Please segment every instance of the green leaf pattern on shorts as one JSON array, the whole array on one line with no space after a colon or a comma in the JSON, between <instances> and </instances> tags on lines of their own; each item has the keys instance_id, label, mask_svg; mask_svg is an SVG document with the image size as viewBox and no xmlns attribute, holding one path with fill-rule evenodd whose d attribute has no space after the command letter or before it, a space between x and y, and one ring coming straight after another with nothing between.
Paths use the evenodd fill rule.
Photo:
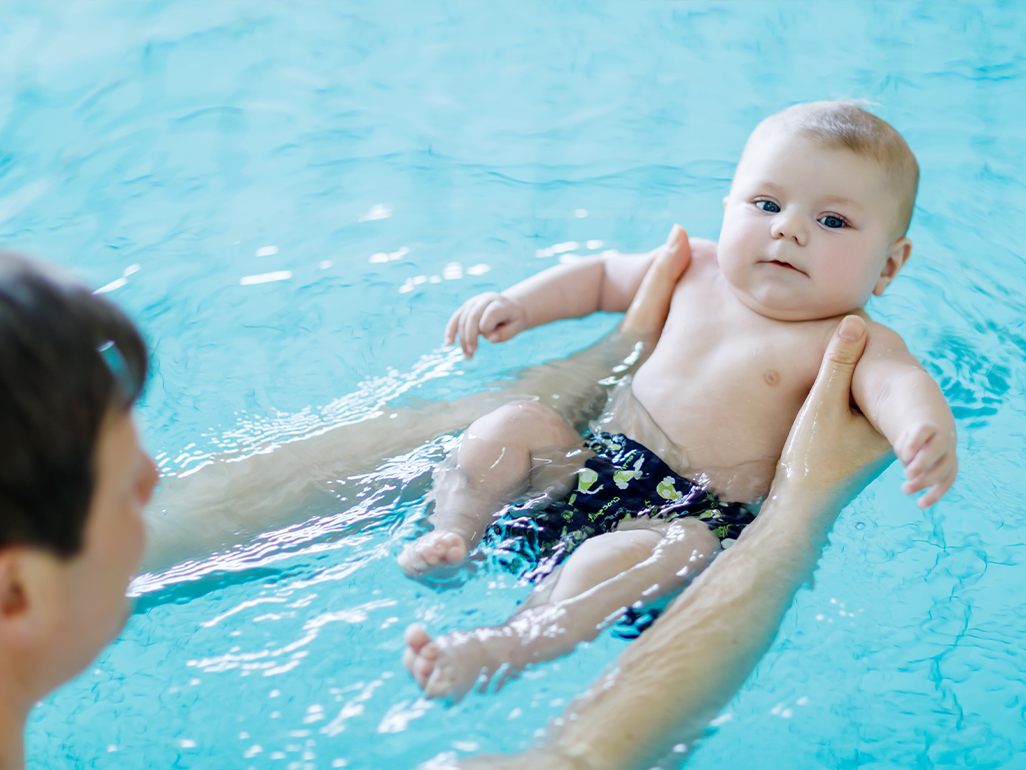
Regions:
<instances>
[{"instance_id":1,"label":"green leaf pattern on shorts","mask_svg":"<svg viewBox=\"0 0 1026 770\"><path fill-rule=\"evenodd\" d=\"M577 491L583 494L587 494L593 491L592 486L598 479L598 473L590 468L584 467L578 473L578 484Z\"/></svg>"},{"instance_id":2,"label":"green leaf pattern on shorts","mask_svg":"<svg viewBox=\"0 0 1026 770\"><path fill-rule=\"evenodd\" d=\"M666 476L657 486L656 491L663 499L670 500L677 500L683 497L682 493L676 489L675 482L672 477Z\"/></svg>"},{"instance_id":3,"label":"green leaf pattern on shorts","mask_svg":"<svg viewBox=\"0 0 1026 770\"><path fill-rule=\"evenodd\" d=\"M635 463L633 469L620 469L614 472L613 479L617 487L622 490L626 490L632 481L640 477L645 458L640 456Z\"/></svg>"}]
</instances>

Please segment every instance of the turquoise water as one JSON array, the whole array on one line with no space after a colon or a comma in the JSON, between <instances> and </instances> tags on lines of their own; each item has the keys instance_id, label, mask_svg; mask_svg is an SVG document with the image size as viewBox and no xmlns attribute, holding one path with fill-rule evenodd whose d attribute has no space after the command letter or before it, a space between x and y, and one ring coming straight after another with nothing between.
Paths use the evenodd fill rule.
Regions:
<instances>
[{"instance_id":1,"label":"turquoise water","mask_svg":"<svg viewBox=\"0 0 1026 770\"><path fill-rule=\"evenodd\" d=\"M773 648L687 764L692 768L1022 767L1026 760L1026 681L1018 655L1026 630L1022 602L1026 419L1026 273L1020 223L1025 205L1024 10L1020 4L844 3L29 3L0 5L0 245L62 262L137 317L154 347L154 373L139 411L146 442L167 474L190 469L213 451L273 441L366 413L382 395L448 398L475 390L522 365L568 354L598 338L616 319L600 317L530 332L465 364L440 346L444 320L462 300L482 290L503 287L556 261L545 249L576 241L577 251L651 249L679 221L695 235L717 237L723 196L744 139L760 118L798 100L865 97L908 138L923 168L910 266L871 312L900 332L942 385L959 421L962 476L943 502L924 514L898 491L899 471L893 467L841 515L813 587L801 591ZM405 581L391 559L423 504L425 473L442 445L435 442L369 476L363 502L261 540L228 561L217 556L191 571L202 579L149 578L122 636L87 671L36 708L27 732L31 768L403 768L440 755L513 750L524 745L626 645L606 634L563 661L540 666L497 694L472 696L453 708L422 702L399 662L401 628L418 618L435 631L500 621L527 591L501 570L487 568L459 588L439 592Z\"/></svg>"}]
</instances>

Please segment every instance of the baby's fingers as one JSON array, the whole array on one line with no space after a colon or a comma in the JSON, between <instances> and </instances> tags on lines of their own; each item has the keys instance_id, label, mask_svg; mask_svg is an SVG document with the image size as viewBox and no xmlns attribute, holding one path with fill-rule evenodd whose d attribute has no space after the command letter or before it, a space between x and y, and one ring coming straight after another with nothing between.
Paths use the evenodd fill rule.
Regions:
<instances>
[{"instance_id":1,"label":"baby's fingers","mask_svg":"<svg viewBox=\"0 0 1026 770\"><path fill-rule=\"evenodd\" d=\"M459 335L461 348L466 359L471 359L476 348L477 324L473 308L469 308L462 314L459 325Z\"/></svg>"},{"instance_id":2,"label":"baby's fingers","mask_svg":"<svg viewBox=\"0 0 1026 770\"><path fill-rule=\"evenodd\" d=\"M510 309L497 302L492 302L485 309L480 320L479 331L481 335L490 338L493 332L494 332L510 320Z\"/></svg>"},{"instance_id":3,"label":"baby's fingers","mask_svg":"<svg viewBox=\"0 0 1026 770\"><path fill-rule=\"evenodd\" d=\"M945 453L930 466L913 474L906 471L906 480L901 487L906 494L912 494L932 486L942 479L950 470L954 461L952 455Z\"/></svg>"},{"instance_id":4,"label":"baby's fingers","mask_svg":"<svg viewBox=\"0 0 1026 770\"><path fill-rule=\"evenodd\" d=\"M459 327L463 311L465 304L452 314L448 321L445 330L445 345L450 345L454 344Z\"/></svg>"},{"instance_id":5,"label":"baby's fingers","mask_svg":"<svg viewBox=\"0 0 1026 770\"><path fill-rule=\"evenodd\" d=\"M523 319L518 315L519 306L495 302L489 305L482 316L480 323L480 335L487 337L492 343L505 342L523 330Z\"/></svg>"},{"instance_id":6,"label":"baby's fingers","mask_svg":"<svg viewBox=\"0 0 1026 770\"><path fill-rule=\"evenodd\" d=\"M928 492L921 497L917 502L919 509L924 509L938 502L945 493L950 489L953 484L957 474L957 468L951 468L941 481L931 487Z\"/></svg>"},{"instance_id":7,"label":"baby's fingers","mask_svg":"<svg viewBox=\"0 0 1026 770\"><path fill-rule=\"evenodd\" d=\"M920 451L935 435L935 431L925 426L917 426L906 434L895 448L895 453L900 461L908 466Z\"/></svg>"},{"instance_id":8,"label":"baby's fingers","mask_svg":"<svg viewBox=\"0 0 1026 770\"><path fill-rule=\"evenodd\" d=\"M466 310L461 318L460 327L461 344L466 358L470 360L477 349L477 339L479 332L479 325L481 316L493 299L488 294L476 297L469 302Z\"/></svg>"},{"instance_id":9,"label":"baby's fingers","mask_svg":"<svg viewBox=\"0 0 1026 770\"><path fill-rule=\"evenodd\" d=\"M948 449L944 442L935 435L922 444L910 461L906 461L905 473L906 479L913 480L932 469L943 456L947 453Z\"/></svg>"}]
</instances>

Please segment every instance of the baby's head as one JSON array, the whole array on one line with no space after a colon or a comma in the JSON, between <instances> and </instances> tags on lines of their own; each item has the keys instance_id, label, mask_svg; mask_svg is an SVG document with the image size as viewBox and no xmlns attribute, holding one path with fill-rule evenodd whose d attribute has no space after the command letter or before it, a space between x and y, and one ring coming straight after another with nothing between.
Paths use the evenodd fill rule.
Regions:
<instances>
[{"instance_id":1,"label":"baby's head","mask_svg":"<svg viewBox=\"0 0 1026 770\"><path fill-rule=\"evenodd\" d=\"M724 200L725 212L718 252L722 271L743 302L759 313L782 320L807 320L841 315L863 306L871 294L880 295L908 259L912 244L906 237L918 186L918 163L905 141L889 124L849 102L819 102L795 105L762 121L749 138L737 168L729 195Z\"/></svg>"}]
</instances>

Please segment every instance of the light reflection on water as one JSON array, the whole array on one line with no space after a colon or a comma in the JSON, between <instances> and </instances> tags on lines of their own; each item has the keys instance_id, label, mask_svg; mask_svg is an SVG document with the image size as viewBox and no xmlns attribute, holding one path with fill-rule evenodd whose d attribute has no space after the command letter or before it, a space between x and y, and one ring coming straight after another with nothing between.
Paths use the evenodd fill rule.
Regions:
<instances>
[{"instance_id":1,"label":"light reflection on water","mask_svg":"<svg viewBox=\"0 0 1026 770\"><path fill-rule=\"evenodd\" d=\"M365 417L390 401L407 405L471 394L524 365L567 354L598 338L613 320L599 317L526 334L500 349L485 346L470 365L438 346L446 317L467 296L514 282L572 253L652 248L678 220L697 236L716 237L724 192L747 133L760 118L794 101L850 95L871 98L910 140L923 168L911 263L871 312L899 331L940 382L959 419L962 476L944 502L923 515L897 491L900 473L894 467L842 515L812 590L801 592L776 645L688 763L694 767L1006 766L1026 753L1021 708L1026 692L1016 654L1025 626L1017 588L1023 560L1026 357L1023 252L1014 212L1024 210L1023 11L1015 4L432 4L261 4L225 3L6 3L0 10L0 234L4 245L64 262L138 318L154 347L154 373L140 411L145 439L167 473L186 474L216 452L243 453ZM390 767L407 767L434 756L514 749L524 745L625 646L606 634L571 657L528 672L497 694L469 698L451 709L425 703L399 664L402 628L417 619L435 632L501 622L529 589L491 558L447 591L425 588L401 578L393 557L423 511L426 472L447 438L367 473L344 503L225 552L137 580L137 610L119 639L92 668L37 708L28 735L31 767Z\"/></svg>"}]
</instances>

